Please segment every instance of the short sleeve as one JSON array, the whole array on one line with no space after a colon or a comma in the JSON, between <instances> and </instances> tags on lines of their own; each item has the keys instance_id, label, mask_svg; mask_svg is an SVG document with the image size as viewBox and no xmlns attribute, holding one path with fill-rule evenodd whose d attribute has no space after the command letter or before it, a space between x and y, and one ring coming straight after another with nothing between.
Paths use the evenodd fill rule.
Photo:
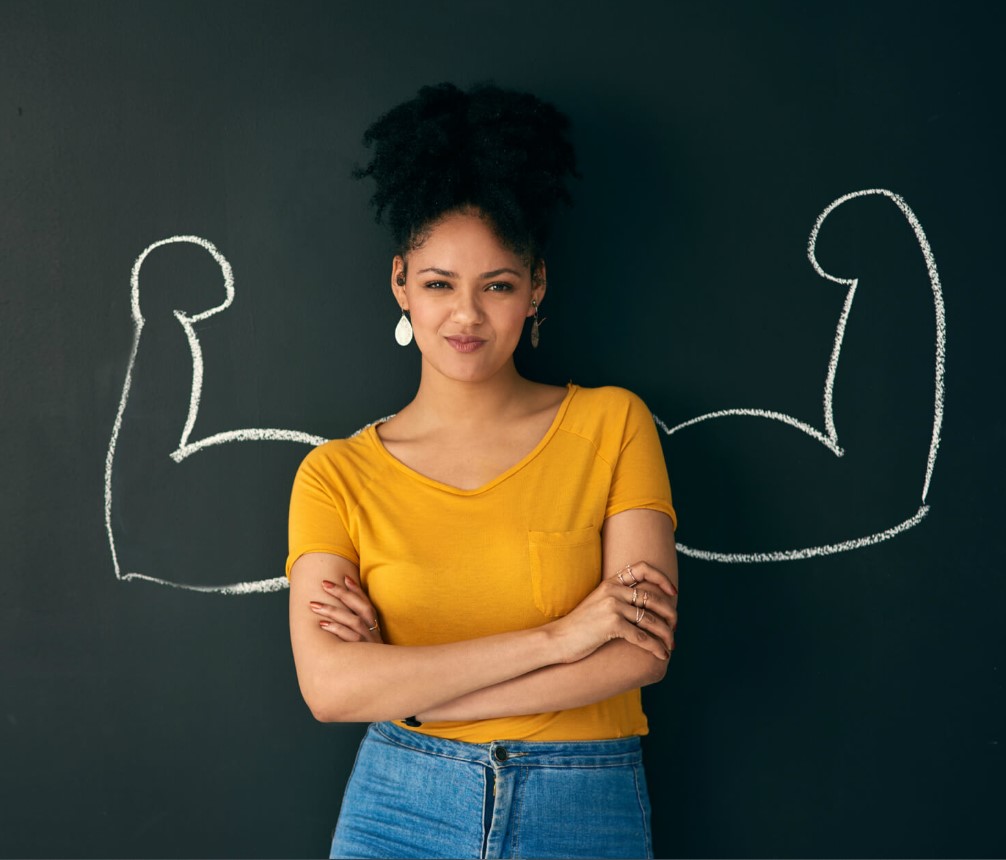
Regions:
<instances>
[{"instance_id":1,"label":"short sleeve","mask_svg":"<svg viewBox=\"0 0 1006 860\"><path fill-rule=\"evenodd\" d=\"M649 509L661 511L669 515L677 529L677 516L672 503L669 478L657 429L651 412L638 396L625 391L628 399L618 456L613 468L613 474L605 514L605 518L629 509Z\"/></svg>"},{"instance_id":2,"label":"short sleeve","mask_svg":"<svg viewBox=\"0 0 1006 860\"><path fill-rule=\"evenodd\" d=\"M348 525L348 504L334 473L334 466L321 455L321 449L315 449L304 459L295 477L291 495L288 526L288 554L285 573L289 577L292 566L301 555L311 552L327 552L341 556L359 566L359 555L350 535Z\"/></svg>"}]
</instances>

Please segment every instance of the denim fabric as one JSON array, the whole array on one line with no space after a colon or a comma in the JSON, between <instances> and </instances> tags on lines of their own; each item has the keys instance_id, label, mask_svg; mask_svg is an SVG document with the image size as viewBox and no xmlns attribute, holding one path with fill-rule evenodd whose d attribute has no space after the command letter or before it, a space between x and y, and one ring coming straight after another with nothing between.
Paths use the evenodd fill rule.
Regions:
<instances>
[{"instance_id":1,"label":"denim fabric","mask_svg":"<svg viewBox=\"0 0 1006 860\"><path fill-rule=\"evenodd\" d=\"M361 745L346 791L331 848L331 858L572 858L587 857L652 858L649 804L638 737L611 740L560 742L495 741L488 744L472 744L426 736L387 722L371 724Z\"/></svg>"}]
</instances>

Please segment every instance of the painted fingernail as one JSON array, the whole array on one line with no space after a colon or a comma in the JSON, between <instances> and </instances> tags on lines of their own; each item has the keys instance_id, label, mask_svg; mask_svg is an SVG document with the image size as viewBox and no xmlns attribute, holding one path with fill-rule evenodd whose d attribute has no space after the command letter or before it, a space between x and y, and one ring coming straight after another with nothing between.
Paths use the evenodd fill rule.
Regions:
<instances>
[{"instance_id":1,"label":"painted fingernail","mask_svg":"<svg viewBox=\"0 0 1006 860\"><path fill-rule=\"evenodd\" d=\"M345 583L348 588L353 589L356 587L356 583L352 578L347 576L345 579Z\"/></svg>"},{"instance_id":2,"label":"painted fingernail","mask_svg":"<svg viewBox=\"0 0 1006 860\"><path fill-rule=\"evenodd\" d=\"M323 604L316 602L312 601L309 605L312 610L319 610L322 608Z\"/></svg>"},{"instance_id":3,"label":"painted fingernail","mask_svg":"<svg viewBox=\"0 0 1006 860\"><path fill-rule=\"evenodd\" d=\"M327 621L322 621L319 626L327 630L331 627L331 623Z\"/></svg>"},{"instance_id":4,"label":"painted fingernail","mask_svg":"<svg viewBox=\"0 0 1006 860\"><path fill-rule=\"evenodd\" d=\"M335 583L325 580L322 584L324 588L329 589L333 588L335 587Z\"/></svg>"}]
</instances>

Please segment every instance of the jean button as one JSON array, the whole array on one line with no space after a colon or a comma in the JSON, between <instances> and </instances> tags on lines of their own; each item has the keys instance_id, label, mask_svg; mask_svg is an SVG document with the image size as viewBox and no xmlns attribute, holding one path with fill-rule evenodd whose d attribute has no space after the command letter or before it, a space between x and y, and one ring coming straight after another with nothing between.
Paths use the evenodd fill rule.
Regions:
<instances>
[{"instance_id":1,"label":"jean button","mask_svg":"<svg viewBox=\"0 0 1006 860\"><path fill-rule=\"evenodd\" d=\"M497 762L501 763L507 761L508 755L506 748L501 746L497 746L494 751L494 756Z\"/></svg>"}]
</instances>

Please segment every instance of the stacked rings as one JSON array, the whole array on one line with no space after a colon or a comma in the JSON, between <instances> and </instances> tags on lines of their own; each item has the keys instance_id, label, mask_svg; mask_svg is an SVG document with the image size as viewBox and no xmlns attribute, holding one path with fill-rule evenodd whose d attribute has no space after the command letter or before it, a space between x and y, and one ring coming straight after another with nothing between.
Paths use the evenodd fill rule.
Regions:
<instances>
[{"instance_id":1,"label":"stacked rings","mask_svg":"<svg viewBox=\"0 0 1006 860\"><path fill-rule=\"evenodd\" d=\"M619 572L616 576L621 584L627 587L633 587L638 585L640 581L635 576L630 565L626 565L625 571ZM632 581L631 583L626 583L623 578L626 572L631 577Z\"/></svg>"}]
</instances>

